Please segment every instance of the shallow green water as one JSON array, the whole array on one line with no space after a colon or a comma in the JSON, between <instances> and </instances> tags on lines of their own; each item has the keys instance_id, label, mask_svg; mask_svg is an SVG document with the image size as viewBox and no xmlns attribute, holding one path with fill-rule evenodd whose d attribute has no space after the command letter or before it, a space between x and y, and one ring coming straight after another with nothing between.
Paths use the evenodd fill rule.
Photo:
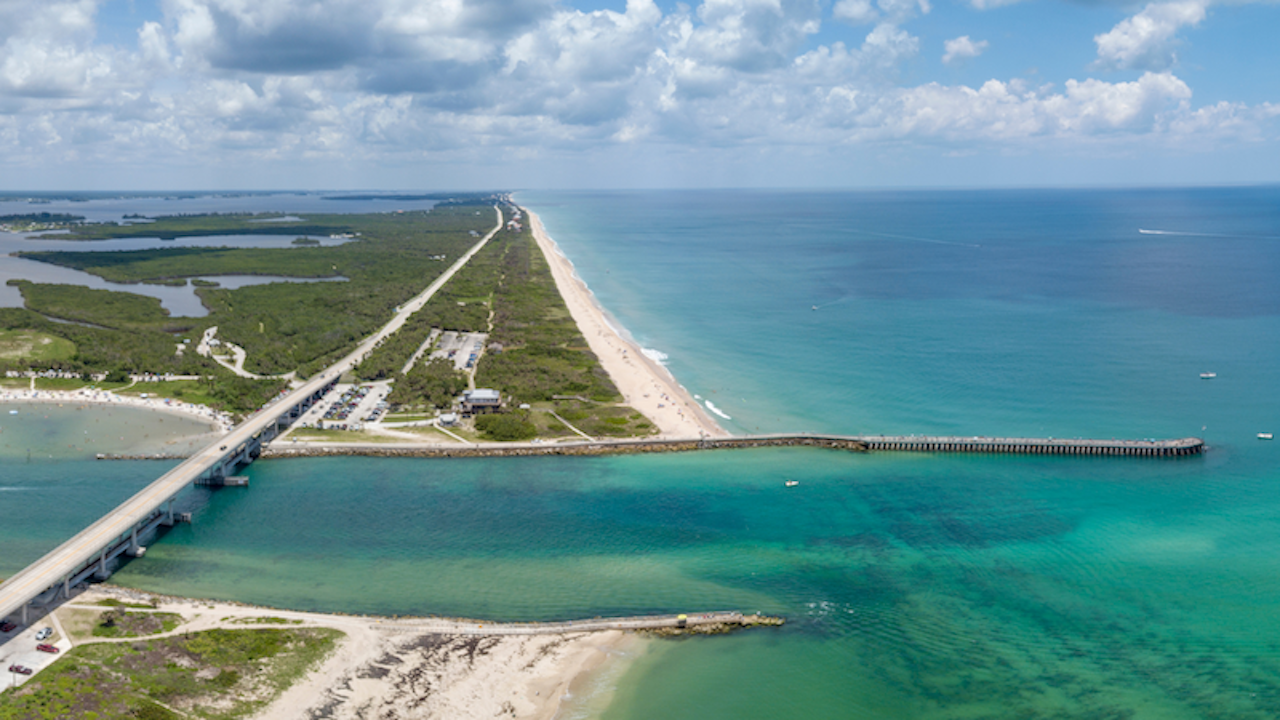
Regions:
<instances>
[{"instance_id":1,"label":"shallow green water","mask_svg":"<svg viewBox=\"0 0 1280 720\"><path fill-rule=\"evenodd\" d=\"M607 717L910 718L994 717L1273 717L1280 712L1280 493L1227 467L1206 473L1212 459L1167 461L851 454L787 449L599 459L561 458L432 461L333 459L258 462L250 489L214 493L190 526L180 528L114 577L116 582L172 593L345 612L426 613L506 619L545 619L631 613L736 609L785 614L788 626L718 638L661 644L622 679Z\"/></svg>"},{"instance_id":2,"label":"shallow green water","mask_svg":"<svg viewBox=\"0 0 1280 720\"><path fill-rule=\"evenodd\" d=\"M0 578L21 569L71 536L175 465L177 461L95 461L96 453L142 454L181 451L209 427L206 423L176 415L127 407L15 402L0 405Z\"/></svg>"}]
</instances>

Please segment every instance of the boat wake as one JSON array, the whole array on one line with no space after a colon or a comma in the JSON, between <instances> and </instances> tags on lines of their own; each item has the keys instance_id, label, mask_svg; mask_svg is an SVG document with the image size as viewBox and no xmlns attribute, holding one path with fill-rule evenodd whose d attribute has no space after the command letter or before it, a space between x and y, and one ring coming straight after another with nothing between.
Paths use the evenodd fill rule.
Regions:
<instances>
[{"instance_id":1,"label":"boat wake","mask_svg":"<svg viewBox=\"0 0 1280 720\"><path fill-rule=\"evenodd\" d=\"M934 244L973 248L981 248L982 246L978 244L967 243L911 236L862 230L855 230L853 231L861 234L884 238L904 240Z\"/></svg>"},{"instance_id":2,"label":"boat wake","mask_svg":"<svg viewBox=\"0 0 1280 720\"><path fill-rule=\"evenodd\" d=\"M1216 233L1207 233L1176 231L1153 229L1139 228L1138 233L1146 235L1158 235L1192 237L1219 238L1250 239L1255 240L1276 240L1280 238L1276 236L1266 236L1240 235Z\"/></svg>"}]
</instances>

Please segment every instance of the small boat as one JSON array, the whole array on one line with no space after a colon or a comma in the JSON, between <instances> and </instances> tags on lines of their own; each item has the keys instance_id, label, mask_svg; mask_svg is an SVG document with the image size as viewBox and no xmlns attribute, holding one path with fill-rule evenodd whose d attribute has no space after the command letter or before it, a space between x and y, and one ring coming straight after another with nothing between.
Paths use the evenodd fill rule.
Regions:
<instances>
[{"instance_id":1,"label":"small boat","mask_svg":"<svg viewBox=\"0 0 1280 720\"><path fill-rule=\"evenodd\" d=\"M1216 373L1212 372L1205 372L1200 374L1200 379L1211 379L1216 378Z\"/></svg>"},{"instance_id":2,"label":"small boat","mask_svg":"<svg viewBox=\"0 0 1280 720\"><path fill-rule=\"evenodd\" d=\"M798 485L800 481L794 480L785 480L785 487L793 487Z\"/></svg>"},{"instance_id":3,"label":"small boat","mask_svg":"<svg viewBox=\"0 0 1280 720\"><path fill-rule=\"evenodd\" d=\"M814 311L818 310L818 306L813 304L812 309Z\"/></svg>"},{"instance_id":4,"label":"small boat","mask_svg":"<svg viewBox=\"0 0 1280 720\"><path fill-rule=\"evenodd\" d=\"M1257 438L1261 440L1273 440L1273 433L1267 432L1261 432L1257 434Z\"/></svg>"}]
</instances>

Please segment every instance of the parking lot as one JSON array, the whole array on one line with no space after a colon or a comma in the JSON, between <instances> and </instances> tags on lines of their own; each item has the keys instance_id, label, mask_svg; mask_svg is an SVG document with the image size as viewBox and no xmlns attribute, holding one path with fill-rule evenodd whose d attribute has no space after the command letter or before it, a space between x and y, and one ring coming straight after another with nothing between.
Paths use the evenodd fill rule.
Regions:
<instances>
[{"instance_id":1,"label":"parking lot","mask_svg":"<svg viewBox=\"0 0 1280 720\"><path fill-rule=\"evenodd\" d=\"M430 358L444 358L452 361L456 369L460 371L471 371L482 354L488 337L486 333L461 333L453 331L442 332L437 348L431 352Z\"/></svg>"},{"instance_id":2,"label":"parking lot","mask_svg":"<svg viewBox=\"0 0 1280 720\"><path fill-rule=\"evenodd\" d=\"M318 418L309 412L304 420L310 424L322 424L325 429L357 429L365 423L378 421L385 413L387 406L385 400L391 389L389 383L381 382L355 385L338 385L315 410L318 414Z\"/></svg>"},{"instance_id":3,"label":"parking lot","mask_svg":"<svg viewBox=\"0 0 1280 720\"><path fill-rule=\"evenodd\" d=\"M61 653L71 649L71 643L64 636L60 625L52 614L34 620L31 625L24 627L17 624L17 618L5 618L6 622L14 624L14 628L6 632L0 632L0 671L4 672L3 682L0 687L5 689L22 685L37 672L46 667L60 657ZM37 650L36 646L42 644L52 645L58 649L59 653L50 653ZM9 670L14 665L32 669L33 675L26 675ZM51 632L48 638L39 641L36 636L43 628L49 628Z\"/></svg>"}]
</instances>

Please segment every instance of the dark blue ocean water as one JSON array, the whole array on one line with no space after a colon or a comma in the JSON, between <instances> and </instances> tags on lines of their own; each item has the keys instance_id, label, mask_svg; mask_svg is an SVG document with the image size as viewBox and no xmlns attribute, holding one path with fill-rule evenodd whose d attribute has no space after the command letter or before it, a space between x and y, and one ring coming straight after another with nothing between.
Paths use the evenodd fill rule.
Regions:
<instances>
[{"instance_id":1,"label":"dark blue ocean water","mask_svg":"<svg viewBox=\"0 0 1280 720\"><path fill-rule=\"evenodd\" d=\"M1280 350L1280 189L868 193L739 192L525 193L518 198L538 213L607 309L644 345L663 354L679 381L730 417L728 429L1208 438L1210 453L1186 460L964 456L776 450L672 456L427 461L354 459L258 462L249 489L220 491L201 500L193 525L179 528L116 576L117 581L159 591L314 609L528 618L732 608L785 614L785 628L655 645L611 686L606 718L1272 718L1280 716L1280 452L1255 434L1280 427L1275 357Z\"/></svg>"}]
</instances>

